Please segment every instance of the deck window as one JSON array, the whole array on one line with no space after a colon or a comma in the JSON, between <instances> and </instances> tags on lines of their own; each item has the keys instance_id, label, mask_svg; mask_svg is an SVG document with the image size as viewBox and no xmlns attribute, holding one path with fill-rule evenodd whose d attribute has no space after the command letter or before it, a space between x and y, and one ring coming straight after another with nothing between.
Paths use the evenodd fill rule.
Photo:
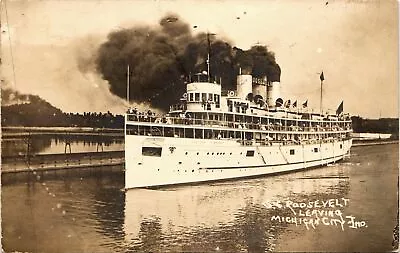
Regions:
<instances>
[{"instance_id":1,"label":"deck window","mask_svg":"<svg viewBox=\"0 0 400 253\"><path fill-rule=\"evenodd\" d=\"M126 134L129 135L138 135L138 126L136 125L126 125Z\"/></svg>"},{"instance_id":2,"label":"deck window","mask_svg":"<svg viewBox=\"0 0 400 253\"><path fill-rule=\"evenodd\" d=\"M185 134L185 138L194 138L194 134L193 129L187 128L187 130L186 128L184 132Z\"/></svg>"},{"instance_id":3,"label":"deck window","mask_svg":"<svg viewBox=\"0 0 400 253\"><path fill-rule=\"evenodd\" d=\"M164 130L164 136L167 137L172 137L174 136L174 132L173 128L165 127Z\"/></svg>"},{"instance_id":4,"label":"deck window","mask_svg":"<svg viewBox=\"0 0 400 253\"><path fill-rule=\"evenodd\" d=\"M150 156L161 157L162 149L161 147L142 147L142 155L145 156Z\"/></svg>"},{"instance_id":5,"label":"deck window","mask_svg":"<svg viewBox=\"0 0 400 253\"><path fill-rule=\"evenodd\" d=\"M202 93L202 101L205 102L207 101L207 93Z\"/></svg>"},{"instance_id":6,"label":"deck window","mask_svg":"<svg viewBox=\"0 0 400 253\"><path fill-rule=\"evenodd\" d=\"M314 152L318 152L319 150L320 149L316 147L315 149L314 147Z\"/></svg>"},{"instance_id":7,"label":"deck window","mask_svg":"<svg viewBox=\"0 0 400 253\"><path fill-rule=\"evenodd\" d=\"M200 93L195 93L195 101L200 101Z\"/></svg>"},{"instance_id":8,"label":"deck window","mask_svg":"<svg viewBox=\"0 0 400 253\"><path fill-rule=\"evenodd\" d=\"M254 155L254 150L248 150L246 154L247 157L253 157Z\"/></svg>"},{"instance_id":9,"label":"deck window","mask_svg":"<svg viewBox=\"0 0 400 253\"><path fill-rule=\"evenodd\" d=\"M201 129L195 129L195 138L199 139L203 139L203 130ZM188 131L187 129L186 131Z\"/></svg>"},{"instance_id":10,"label":"deck window","mask_svg":"<svg viewBox=\"0 0 400 253\"><path fill-rule=\"evenodd\" d=\"M290 149L290 155L294 155L295 154L295 150L294 149Z\"/></svg>"}]
</instances>

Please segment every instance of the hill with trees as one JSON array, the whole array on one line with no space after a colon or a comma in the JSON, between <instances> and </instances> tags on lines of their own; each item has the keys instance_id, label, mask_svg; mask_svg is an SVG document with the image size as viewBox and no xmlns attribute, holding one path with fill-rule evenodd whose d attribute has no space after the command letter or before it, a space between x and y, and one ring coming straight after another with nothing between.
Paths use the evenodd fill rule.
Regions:
<instances>
[{"instance_id":1,"label":"hill with trees","mask_svg":"<svg viewBox=\"0 0 400 253\"><path fill-rule=\"evenodd\" d=\"M124 126L124 117L121 115L114 115L109 112L105 113L100 113L86 112L82 114L78 113L67 113L63 112L38 96L32 95L23 95L9 89L2 89L1 122L2 126L48 127L82 127L105 128L118 128L122 129Z\"/></svg>"}]
</instances>

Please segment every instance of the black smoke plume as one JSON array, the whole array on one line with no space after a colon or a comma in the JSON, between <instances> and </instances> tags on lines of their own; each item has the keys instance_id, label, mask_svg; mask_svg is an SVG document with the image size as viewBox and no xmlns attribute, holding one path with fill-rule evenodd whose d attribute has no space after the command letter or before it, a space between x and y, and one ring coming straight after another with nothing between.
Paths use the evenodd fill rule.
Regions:
<instances>
[{"instance_id":1,"label":"black smoke plume","mask_svg":"<svg viewBox=\"0 0 400 253\"><path fill-rule=\"evenodd\" d=\"M257 45L245 50L231 46L228 42L214 36L201 33L193 35L190 26L184 22L176 15L168 15L161 19L157 27L137 26L112 32L108 36L107 41L100 46L96 61L97 69L104 79L109 82L111 92L123 98L127 98L127 66L130 65L130 88L129 99L136 102L147 102L157 108L167 110L169 106L179 100L185 90L187 82L196 74L207 70L206 60L208 52L210 52L210 74L213 80L222 81L222 89L227 90L236 89L236 78L240 68L256 77L266 77L270 81L279 81L281 70L275 59L274 53L268 50L266 46Z\"/></svg>"}]
</instances>

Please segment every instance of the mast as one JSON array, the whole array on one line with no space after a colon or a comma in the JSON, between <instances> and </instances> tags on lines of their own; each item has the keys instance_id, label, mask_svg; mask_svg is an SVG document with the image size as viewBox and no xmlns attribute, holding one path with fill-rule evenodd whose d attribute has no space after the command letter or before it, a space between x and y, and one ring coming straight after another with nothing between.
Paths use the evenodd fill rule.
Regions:
<instances>
[{"instance_id":1,"label":"mast","mask_svg":"<svg viewBox=\"0 0 400 253\"><path fill-rule=\"evenodd\" d=\"M210 35L216 35L215 33L211 33L207 32L207 40L208 44L207 61L207 71L208 81L209 83L211 78L210 73L210 56L211 48Z\"/></svg>"},{"instance_id":2,"label":"mast","mask_svg":"<svg viewBox=\"0 0 400 253\"><path fill-rule=\"evenodd\" d=\"M130 67L128 63L127 68L127 101L129 104L129 94L130 78Z\"/></svg>"},{"instance_id":3,"label":"mast","mask_svg":"<svg viewBox=\"0 0 400 253\"><path fill-rule=\"evenodd\" d=\"M323 92L322 92L324 77L323 70L320 75L320 111L321 117L323 112L322 109L323 111L322 104L322 96Z\"/></svg>"},{"instance_id":4,"label":"mast","mask_svg":"<svg viewBox=\"0 0 400 253\"><path fill-rule=\"evenodd\" d=\"M322 85L323 81L321 79L320 86L320 113L322 116Z\"/></svg>"},{"instance_id":5,"label":"mast","mask_svg":"<svg viewBox=\"0 0 400 253\"><path fill-rule=\"evenodd\" d=\"M208 45L207 60L207 70L208 82L210 82L210 53L211 49L210 38L209 39L210 34L211 33L207 32L207 39Z\"/></svg>"},{"instance_id":6,"label":"mast","mask_svg":"<svg viewBox=\"0 0 400 253\"><path fill-rule=\"evenodd\" d=\"M207 68L208 82L210 82L210 53L208 53L207 62Z\"/></svg>"}]
</instances>

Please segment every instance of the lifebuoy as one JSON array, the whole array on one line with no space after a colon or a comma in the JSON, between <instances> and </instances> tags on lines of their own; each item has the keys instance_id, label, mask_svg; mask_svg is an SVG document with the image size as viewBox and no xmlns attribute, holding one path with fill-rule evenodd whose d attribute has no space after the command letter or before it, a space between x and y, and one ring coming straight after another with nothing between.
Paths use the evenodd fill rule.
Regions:
<instances>
[{"instance_id":1,"label":"lifebuoy","mask_svg":"<svg viewBox=\"0 0 400 253\"><path fill-rule=\"evenodd\" d=\"M233 91L229 91L228 95L232 97L233 96L235 95L235 92Z\"/></svg>"},{"instance_id":2,"label":"lifebuoy","mask_svg":"<svg viewBox=\"0 0 400 253\"><path fill-rule=\"evenodd\" d=\"M186 99L187 97L187 93L184 93L182 97Z\"/></svg>"}]
</instances>

